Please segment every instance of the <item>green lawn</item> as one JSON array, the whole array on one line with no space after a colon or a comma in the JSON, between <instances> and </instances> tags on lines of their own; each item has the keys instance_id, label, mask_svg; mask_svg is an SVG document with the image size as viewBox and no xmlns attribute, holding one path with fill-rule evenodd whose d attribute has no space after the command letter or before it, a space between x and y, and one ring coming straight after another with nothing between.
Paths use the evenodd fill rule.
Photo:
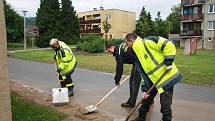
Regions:
<instances>
[{"instance_id":1,"label":"green lawn","mask_svg":"<svg viewBox=\"0 0 215 121\"><path fill-rule=\"evenodd\" d=\"M65 117L65 115L56 111L53 109L46 107L41 106L37 104L27 101L23 100L22 98L18 96L14 93L11 94L12 112L12 120L15 121L62 121Z\"/></svg>"},{"instance_id":2,"label":"green lawn","mask_svg":"<svg viewBox=\"0 0 215 121\"><path fill-rule=\"evenodd\" d=\"M184 56L183 53L183 49L177 49L177 55L175 61L175 62L179 69L182 73L183 77L183 83L200 84L211 85L215 85L215 51L205 50L197 50L197 55L193 56ZM78 65L79 68L83 68L93 70L108 72L114 73L115 71L115 61L114 57L111 56L113 55L102 54L99 54L95 55L77 55ZM12 54L12 57L17 58L36 61L44 62L49 63L53 63L53 62L52 58L54 53L50 50L49 51L45 50L47 51L33 51L16 53ZM126 65L125 68L125 74L129 74L130 72L131 66Z\"/></svg>"},{"instance_id":3,"label":"green lawn","mask_svg":"<svg viewBox=\"0 0 215 121\"><path fill-rule=\"evenodd\" d=\"M19 50L24 48L24 44L22 43L7 43L7 49L10 50Z\"/></svg>"}]
</instances>

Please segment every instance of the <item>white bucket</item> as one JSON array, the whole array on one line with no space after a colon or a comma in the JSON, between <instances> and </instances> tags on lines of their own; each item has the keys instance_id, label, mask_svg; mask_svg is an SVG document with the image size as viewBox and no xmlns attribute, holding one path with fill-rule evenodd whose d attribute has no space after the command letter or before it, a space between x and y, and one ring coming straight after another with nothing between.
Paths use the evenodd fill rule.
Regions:
<instances>
[{"instance_id":1,"label":"white bucket","mask_svg":"<svg viewBox=\"0 0 215 121\"><path fill-rule=\"evenodd\" d=\"M55 104L59 104L68 103L69 102L68 89L69 88L53 88L52 91L52 103Z\"/></svg>"}]
</instances>

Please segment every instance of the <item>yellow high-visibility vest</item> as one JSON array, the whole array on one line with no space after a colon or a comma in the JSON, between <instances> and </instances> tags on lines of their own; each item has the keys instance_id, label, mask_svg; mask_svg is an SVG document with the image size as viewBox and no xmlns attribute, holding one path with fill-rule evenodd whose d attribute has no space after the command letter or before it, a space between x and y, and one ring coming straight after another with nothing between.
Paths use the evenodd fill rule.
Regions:
<instances>
[{"instance_id":1,"label":"yellow high-visibility vest","mask_svg":"<svg viewBox=\"0 0 215 121\"><path fill-rule=\"evenodd\" d=\"M72 51L64 42L60 41L59 40L60 48L60 49L55 52L55 57L57 64L59 70L60 68L60 73L62 76L62 77L69 73L74 69L77 62L75 57Z\"/></svg>"},{"instance_id":2,"label":"yellow high-visibility vest","mask_svg":"<svg viewBox=\"0 0 215 121\"><path fill-rule=\"evenodd\" d=\"M159 78L166 70L166 66L164 62L164 59L174 59L176 53L176 49L173 43L169 41L162 37L159 37L158 41L156 42L146 39L143 40L142 38L138 37L137 37L132 46L133 49L141 65L143 70L145 71L147 75L154 84ZM172 69L164 76L160 82L156 87L158 91L159 95L160 94L164 92L164 90L162 87L169 83L171 83L172 80L180 75L180 74L176 66L173 61L172 65Z\"/></svg>"}]
</instances>

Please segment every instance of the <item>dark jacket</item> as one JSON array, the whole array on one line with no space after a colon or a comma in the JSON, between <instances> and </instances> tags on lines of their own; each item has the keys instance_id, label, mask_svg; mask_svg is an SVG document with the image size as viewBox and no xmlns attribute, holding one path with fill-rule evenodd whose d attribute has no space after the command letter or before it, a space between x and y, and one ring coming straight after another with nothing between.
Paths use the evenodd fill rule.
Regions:
<instances>
[{"instance_id":1,"label":"dark jacket","mask_svg":"<svg viewBox=\"0 0 215 121\"><path fill-rule=\"evenodd\" d=\"M127 52L121 51L119 54L119 47L117 46L116 45L114 51L113 56L115 56L116 64L116 74L114 80L115 78L115 83L119 83L120 80L122 76L123 72L123 64L134 64L134 61L130 52L130 50L125 51Z\"/></svg>"}]
</instances>

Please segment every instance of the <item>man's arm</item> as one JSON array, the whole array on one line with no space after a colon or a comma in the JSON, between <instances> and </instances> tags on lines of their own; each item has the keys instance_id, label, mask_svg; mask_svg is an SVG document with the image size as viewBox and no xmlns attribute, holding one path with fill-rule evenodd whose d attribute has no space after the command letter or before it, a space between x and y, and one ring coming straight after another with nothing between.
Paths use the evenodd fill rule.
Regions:
<instances>
[{"instance_id":1,"label":"man's arm","mask_svg":"<svg viewBox=\"0 0 215 121\"><path fill-rule=\"evenodd\" d=\"M167 67L167 70L171 69L172 65L173 62L176 54L176 48L174 44L170 41L164 38L160 37L160 38L157 44L160 49L163 53L164 57L164 62Z\"/></svg>"},{"instance_id":2,"label":"man's arm","mask_svg":"<svg viewBox=\"0 0 215 121\"><path fill-rule=\"evenodd\" d=\"M117 55L116 58L116 74L114 80L115 78L115 84L118 85L122 76L123 72L123 59L122 55Z\"/></svg>"}]
</instances>

